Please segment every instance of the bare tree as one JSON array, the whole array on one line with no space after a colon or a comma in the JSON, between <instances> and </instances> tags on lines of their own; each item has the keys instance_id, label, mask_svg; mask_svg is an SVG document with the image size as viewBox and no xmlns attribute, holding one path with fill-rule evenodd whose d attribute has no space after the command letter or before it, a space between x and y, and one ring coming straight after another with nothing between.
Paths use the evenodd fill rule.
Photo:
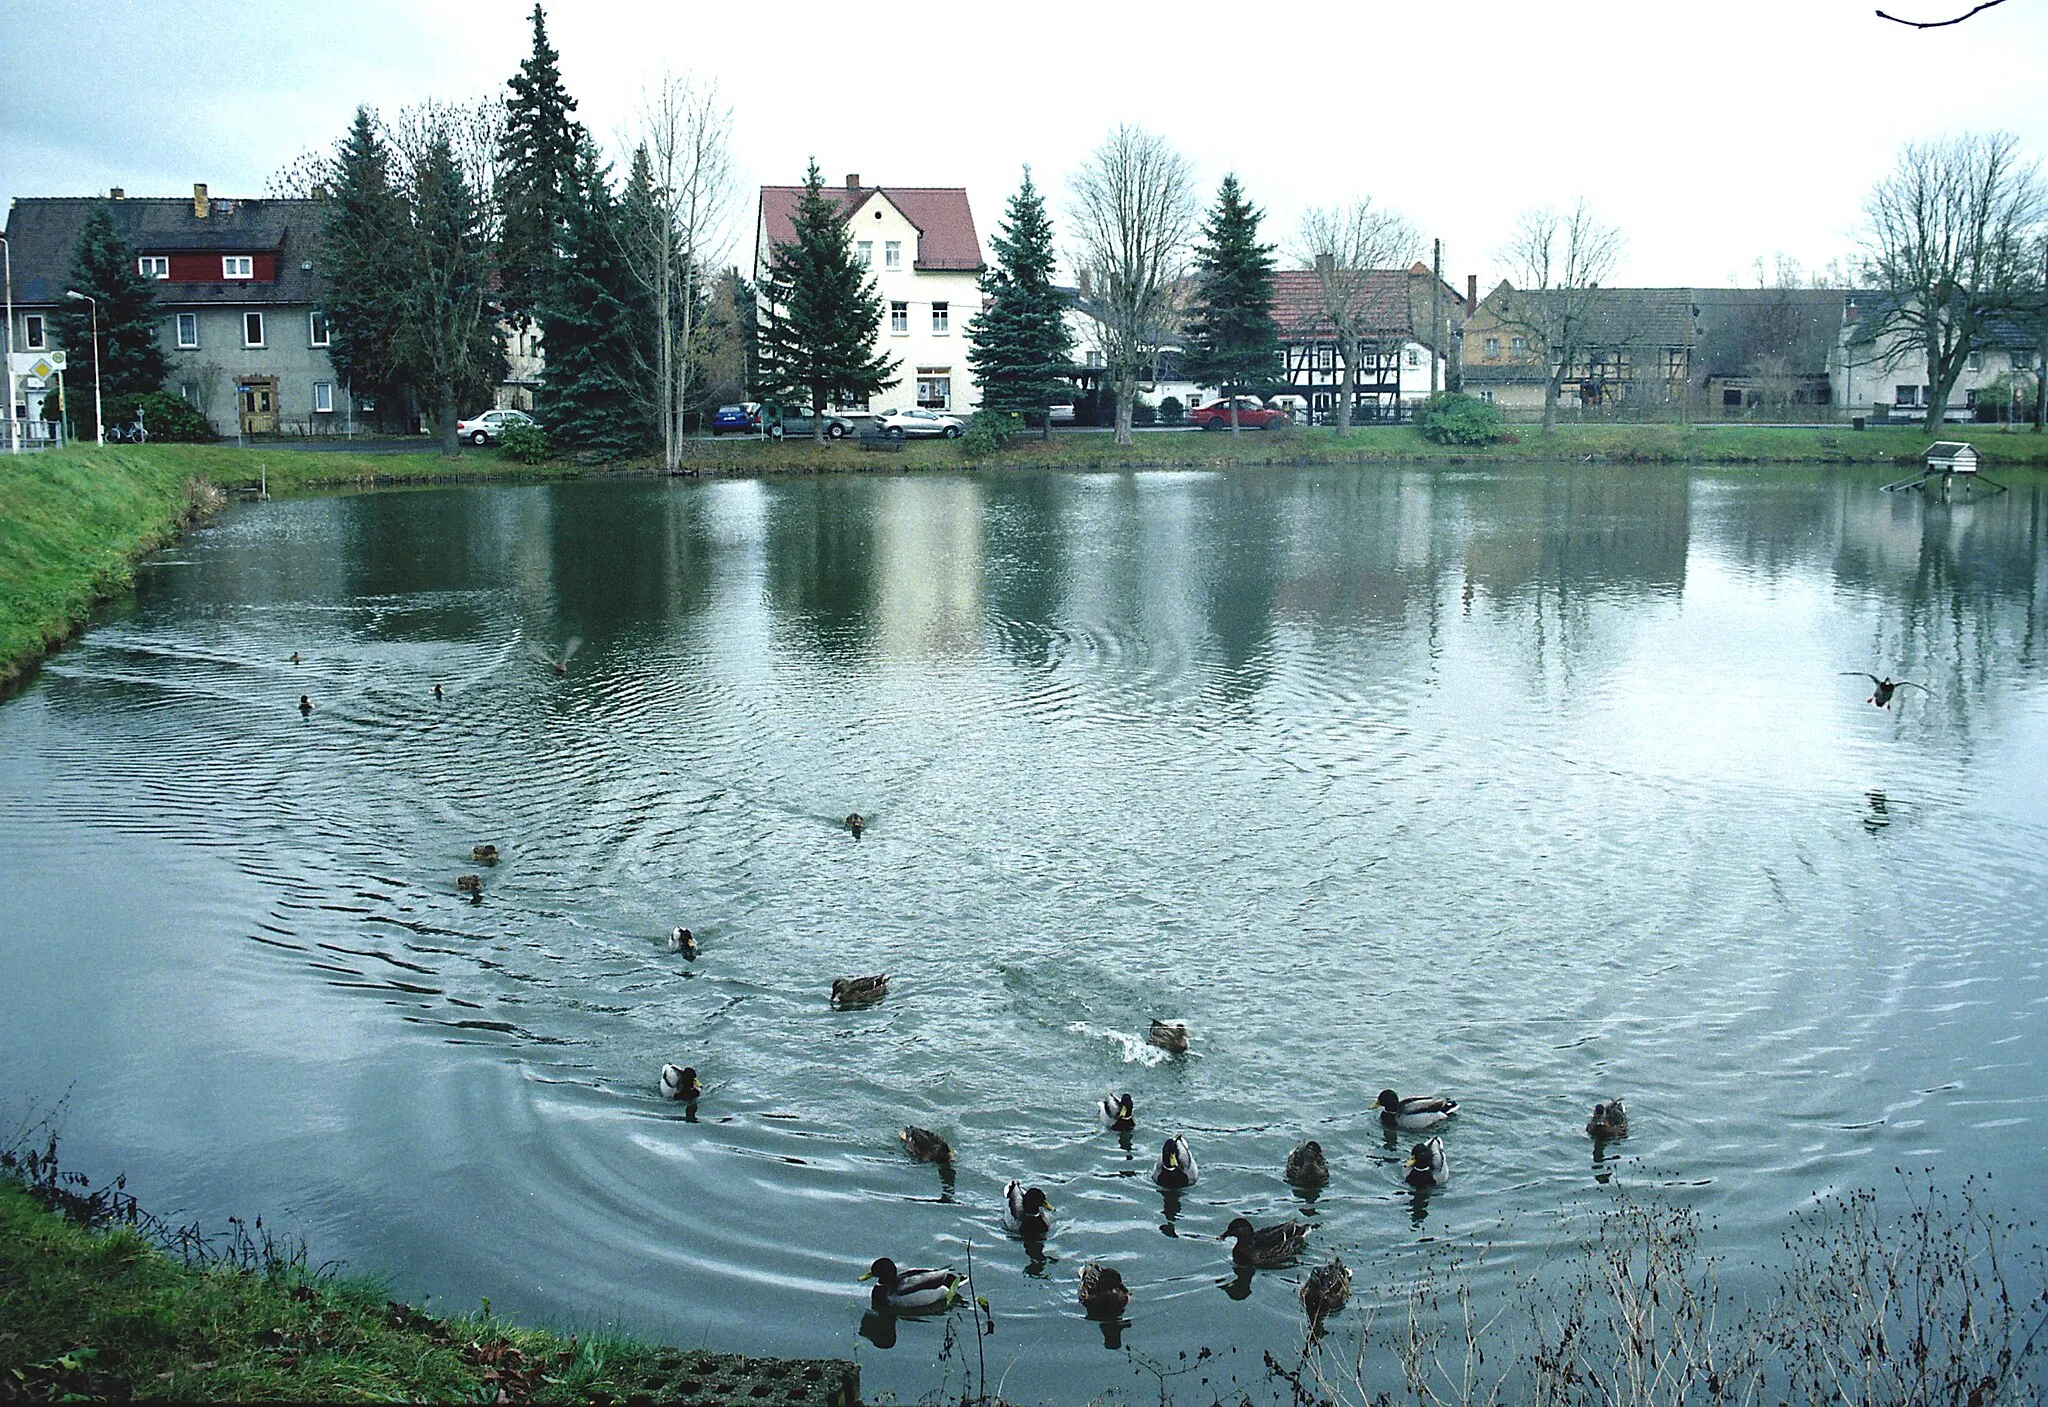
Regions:
<instances>
[{"instance_id":1,"label":"bare tree","mask_svg":"<svg viewBox=\"0 0 2048 1407\"><path fill-rule=\"evenodd\" d=\"M645 191L630 192L623 208L626 261L654 311L649 362L666 468L675 469L681 460L684 421L691 406L694 367L706 352L700 306L708 279L703 270L722 262L736 189L730 165L731 107L721 101L715 82L700 82L688 76L667 73L643 98L637 148L644 156ZM644 170L636 155L635 176Z\"/></svg>"},{"instance_id":2,"label":"bare tree","mask_svg":"<svg viewBox=\"0 0 2048 1407\"><path fill-rule=\"evenodd\" d=\"M1868 325L1872 339L1894 338L1923 352L1929 393L1925 428L1940 427L1949 397L1970 356L1987 345L1992 321L2015 311L2031 272L2029 241L2044 216L2043 194L2036 167L2024 158L2012 134L1995 133L1906 145L1893 172L1880 182L1866 202L1865 276L1889 296Z\"/></svg>"},{"instance_id":3,"label":"bare tree","mask_svg":"<svg viewBox=\"0 0 2048 1407\"><path fill-rule=\"evenodd\" d=\"M1580 353L1587 350L1588 334L1602 299L1601 287L1618 264L1623 241L1618 230L1596 220L1583 197L1567 215L1550 208L1524 211L1502 257L1510 264L1512 289L1500 316L1503 323L1524 333L1532 349L1543 347L1547 365L1543 433L1554 431L1561 380Z\"/></svg>"},{"instance_id":4,"label":"bare tree","mask_svg":"<svg viewBox=\"0 0 2048 1407\"><path fill-rule=\"evenodd\" d=\"M1419 237L1406 219L1363 198L1347 206L1310 208L1303 215L1292 252L1303 267L1314 271L1320 316L1331 326L1343 365L1343 384L1338 406L1338 434L1349 433L1356 396L1361 345L1372 326L1374 270L1399 269L1405 288L1407 271L1419 245Z\"/></svg>"},{"instance_id":5,"label":"bare tree","mask_svg":"<svg viewBox=\"0 0 2048 1407\"><path fill-rule=\"evenodd\" d=\"M393 176L404 184L417 186L420 168L437 142L445 142L463 180L479 202L482 220L481 233L487 244L495 245L501 223L498 201L499 146L505 120L503 97L491 95L460 104L428 99L399 111L385 126L385 135L400 164Z\"/></svg>"},{"instance_id":6,"label":"bare tree","mask_svg":"<svg viewBox=\"0 0 2048 1407\"><path fill-rule=\"evenodd\" d=\"M334 187L336 162L333 146L326 149L310 149L299 154L266 179L265 194L271 199L311 199Z\"/></svg>"},{"instance_id":7,"label":"bare tree","mask_svg":"<svg viewBox=\"0 0 2048 1407\"><path fill-rule=\"evenodd\" d=\"M1195 197L1187 161L1158 137L1139 127L1121 123L1075 176L1071 218L1082 245L1073 262L1092 281L1090 316L1098 326L1108 383L1116 402L1115 443L1131 445L1133 413L1139 382L1174 313L1173 287L1182 273L1195 213Z\"/></svg>"}]
</instances>

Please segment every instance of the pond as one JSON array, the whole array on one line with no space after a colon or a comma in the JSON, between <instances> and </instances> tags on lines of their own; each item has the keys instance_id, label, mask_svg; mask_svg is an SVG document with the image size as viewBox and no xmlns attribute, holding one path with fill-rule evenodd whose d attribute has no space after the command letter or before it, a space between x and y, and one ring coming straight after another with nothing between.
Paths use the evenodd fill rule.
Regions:
<instances>
[{"instance_id":1,"label":"pond","mask_svg":"<svg viewBox=\"0 0 2048 1407\"><path fill-rule=\"evenodd\" d=\"M646 480L398 492L241 506L144 569L135 595L0 709L0 1051L12 1113L66 1094L65 1155L173 1216L253 1215L448 1311L474 1307L751 1353L857 1356L867 1390L915 1398L965 1371L942 1322L864 1320L868 1262L973 1265L997 1319L988 1371L1023 1401L1146 1387L1142 1364L1211 1346L1251 1382L1262 1350L1301 1342L1295 1285L1333 1252L1360 1269L1360 1299L1384 1295L1417 1247L1483 1239L1511 1271L1554 1248L1556 1215L1600 1204L1605 1182L1683 1189L1731 1260L1766 1259L1816 1193L1884 1184L1897 1166L1989 1175L2003 1205L2046 1205L2048 723L2041 487L1933 499L1878 492L1884 474L1571 467ZM1457 1096L1447 1189L1413 1196L1371 1106L1381 1088ZM1312 1225L1302 1265L1238 1277L1218 1234L1234 1214ZM1135 1292L1125 1326L1086 1322L1073 1294L1088 1259L1118 1267ZM1001 1188L1013 1176L1046 1188L1058 1223L1041 1248L1002 1232ZM1202 1180L1170 1199L1145 1178L1164 1136L1188 1135ZM1311 1198L1280 1180L1287 1150L1311 1136L1329 1152L1332 1182ZM1596 1156L1583 1127L1594 1100L1626 1095L1634 1134ZM950 1177L903 1156L902 1124L941 1130L960 1154ZM694 1064L709 1089L693 1112L657 1097L658 1070ZM880 1005L834 1011L831 980L891 973ZM1189 1022L1185 1056L1144 1044L1153 1016ZM1105 1132L1096 1101L1129 1090L1138 1131ZM1863 669L1924 684L1875 709ZM675 924L702 943L694 964L665 949Z\"/></svg>"}]
</instances>

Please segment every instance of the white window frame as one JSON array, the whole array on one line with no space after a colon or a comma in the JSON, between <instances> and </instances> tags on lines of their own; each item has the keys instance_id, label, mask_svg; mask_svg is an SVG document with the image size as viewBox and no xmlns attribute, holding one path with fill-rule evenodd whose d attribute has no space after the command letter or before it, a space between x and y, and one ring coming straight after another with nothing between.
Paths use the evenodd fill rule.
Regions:
<instances>
[{"instance_id":1,"label":"white window frame","mask_svg":"<svg viewBox=\"0 0 2048 1407\"><path fill-rule=\"evenodd\" d=\"M1528 350L1526 338L1520 337L1513 337L1510 344L1511 355L1517 357L1525 356Z\"/></svg>"},{"instance_id":2,"label":"white window frame","mask_svg":"<svg viewBox=\"0 0 2048 1407\"><path fill-rule=\"evenodd\" d=\"M223 255L222 260L222 280L250 280L254 278L253 267L253 256L245 255Z\"/></svg>"},{"instance_id":3,"label":"white window frame","mask_svg":"<svg viewBox=\"0 0 2048 1407\"><path fill-rule=\"evenodd\" d=\"M907 301L892 301L890 305L890 330L892 335L908 335L908 309L909 305Z\"/></svg>"},{"instance_id":4,"label":"white window frame","mask_svg":"<svg viewBox=\"0 0 2048 1407\"><path fill-rule=\"evenodd\" d=\"M1496 336L1484 338L1483 353L1486 358L1491 359L1498 358L1500 354L1500 339Z\"/></svg>"},{"instance_id":5,"label":"white window frame","mask_svg":"<svg viewBox=\"0 0 2048 1407\"><path fill-rule=\"evenodd\" d=\"M170 261L167 256L151 256L146 255L138 257L138 271L144 278L153 278L160 281L168 280L169 276Z\"/></svg>"},{"instance_id":6,"label":"white window frame","mask_svg":"<svg viewBox=\"0 0 2048 1407\"><path fill-rule=\"evenodd\" d=\"M873 241L859 241L856 245L857 258L863 268L873 268Z\"/></svg>"},{"instance_id":7,"label":"white window frame","mask_svg":"<svg viewBox=\"0 0 2048 1407\"><path fill-rule=\"evenodd\" d=\"M891 270L901 269L902 265L902 241L885 241L884 250L884 268Z\"/></svg>"},{"instance_id":8,"label":"white window frame","mask_svg":"<svg viewBox=\"0 0 2048 1407\"><path fill-rule=\"evenodd\" d=\"M264 313L255 309L243 313L244 346L248 348L261 348L267 346L267 330ZM255 319L256 339L251 340L249 334L251 319Z\"/></svg>"},{"instance_id":9,"label":"white window frame","mask_svg":"<svg viewBox=\"0 0 2048 1407\"><path fill-rule=\"evenodd\" d=\"M200 346L196 312L180 312L175 315L175 339L177 348L185 350L196 349Z\"/></svg>"},{"instance_id":10,"label":"white window frame","mask_svg":"<svg viewBox=\"0 0 2048 1407\"><path fill-rule=\"evenodd\" d=\"M42 314L26 314L24 318L24 349L34 351L45 350L47 341L45 320Z\"/></svg>"},{"instance_id":11,"label":"white window frame","mask_svg":"<svg viewBox=\"0 0 2048 1407\"><path fill-rule=\"evenodd\" d=\"M315 381L312 386L312 409L314 413L332 414L333 410L333 383L325 381Z\"/></svg>"},{"instance_id":12,"label":"white window frame","mask_svg":"<svg viewBox=\"0 0 2048 1407\"><path fill-rule=\"evenodd\" d=\"M1406 365L1410 367L1419 367L1421 363L1420 352L1413 347L1406 350Z\"/></svg>"},{"instance_id":13,"label":"white window frame","mask_svg":"<svg viewBox=\"0 0 2048 1407\"><path fill-rule=\"evenodd\" d=\"M924 366L916 368L915 403L918 408L944 413L951 411L951 367ZM927 386L936 389L937 395L928 399Z\"/></svg>"},{"instance_id":14,"label":"white window frame","mask_svg":"<svg viewBox=\"0 0 2048 1407\"><path fill-rule=\"evenodd\" d=\"M931 328L933 336L947 336L950 332L950 303L945 301L936 301L931 304Z\"/></svg>"},{"instance_id":15,"label":"white window frame","mask_svg":"<svg viewBox=\"0 0 2048 1407\"><path fill-rule=\"evenodd\" d=\"M331 332L324 310L311 310L308 315L309 321L309 345L313 347L327 347L331 345Z\"/></svg>"}]
</instances>

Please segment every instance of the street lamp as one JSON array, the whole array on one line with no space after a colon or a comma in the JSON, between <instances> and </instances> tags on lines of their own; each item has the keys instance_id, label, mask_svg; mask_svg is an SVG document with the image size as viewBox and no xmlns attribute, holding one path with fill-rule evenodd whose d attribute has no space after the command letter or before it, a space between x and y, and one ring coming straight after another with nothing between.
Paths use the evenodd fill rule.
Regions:
<instances>
[{"instance_id":1,"label":"street lamp","mask_svg":"<svg viewBox=\"0 0 2048 1407\"><path fill-rule=\"evenodd\" d=\"M95 393L96 438L99 445L103 447L105 442L101 395L99 356L99 340L97 330L97 302L95 297L76 290L67 290L64 296L68 299L86 301L91 305Z\"/></svg>"}]
</instances>

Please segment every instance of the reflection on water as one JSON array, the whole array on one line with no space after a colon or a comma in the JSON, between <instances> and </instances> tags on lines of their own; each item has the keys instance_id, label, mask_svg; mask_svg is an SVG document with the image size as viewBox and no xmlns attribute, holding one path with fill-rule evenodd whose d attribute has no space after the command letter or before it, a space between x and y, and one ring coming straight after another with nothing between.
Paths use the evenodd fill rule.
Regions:
<instances>
[{"instance_id":1,"label":"reflection on water","mask_svg":"<svg viewBox=\"0 0 2048 1407\"><path fill-rule=\"evenodd\" d=\"M945 1323L873 1315L855 1276L874 1258L975 1267L1014 1397L1079 1400L1108 1385L1104 1345L1152 1356L1299 1345L1298 1269L1239 1274L1218 1235L1233 1216L1309 1221L1307 1264L1342 1254L1368 1304L1437 1247L1484 1235L1502 1274L1526 1270L1606 1182L1678 1186L1715 1221L1732 1263L1771 1257L1789 1212L1900 1165L1987 1170L2015 1206L2043 1201L2042 866L2048 724L2035 626L2044 600L2039 487L1974 501L1879 494L1870 475L1718 474L1576 466L1494 472L1347 470L650 482L394 493L241 507L145 570L135 599L0 711L1 1053L17 1089L71 1094L71 1154L175 1215L260 1211L409 1292L751 1351L859 1355L869 1390L916 1397L941 1381ZM1382 1086L1455 1094L1449 1188L1414 1192L1370 1106ZM1042 1245L1001 1233L1001 1186L1015 1176L1046 1187L1062 1219ZM1078 1265L1113 1260L1134 1291L1125 1317L1091 1325L1074 1300ZM1183 1194L1143 1177L1167 1133L1188 1135L1203 1177ZM1281 1180L1286 1151L1311 1136L1328 1151L1333 1180L1314 1195ZM1617 1089L1629 1096L1631 1137L1587 1148L1586 1111ZM960 1152L935 1178L896 1142L905 1122L940 1131ZM833 1010L831 979L878 971L895 979L879 1005ZM1902 711L1869 709L1863 670L1927 682ZM696 1066L706 1093L679 1110L655 1090L663 1062ZM1195 1049L1170 1059L1143 1039L1156 1014L1186 1018ZM502 849L473 905L454 888L478 843ZM1137 1135L1101 1128L1102 1094L1134 1094ZM694 965L665 949L680 924L703 945ZM532 656L583 640L561 677Z\"/></svg>"}]
</instances>

